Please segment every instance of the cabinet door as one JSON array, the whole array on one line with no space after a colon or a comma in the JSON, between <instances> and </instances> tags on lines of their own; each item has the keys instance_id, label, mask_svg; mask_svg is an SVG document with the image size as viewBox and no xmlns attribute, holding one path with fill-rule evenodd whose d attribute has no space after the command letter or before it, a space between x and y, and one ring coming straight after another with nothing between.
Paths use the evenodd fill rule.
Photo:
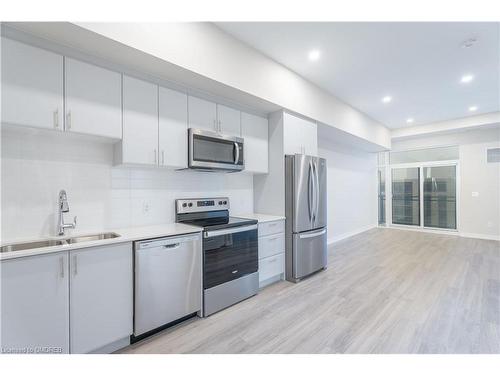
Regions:
<instances>
[{"instance_id":1,"label":"cabinet door","mask_svg":"<svg viewBox=\"0 0 500 375\"><path fill-rule=\"evenodd\" d=\"M302 134L303 134L304 154L318 157L317 134L317 126L314 122L305 121L304 126Z\"/></svg>"},{"instance_id":2,"label":"cabinet door","mask_svg":"<svg viewBox=\"0 0 500 375\"><path fill-rule=\"evenodd\" d=\"M218 131L223 134L228 135L240 137L241 135L241 112L235 109L221 105L217 105L217 109L218 123L219 126Z\"/></svg>"},{"instance_id":3,"label":"cabinet door","mask_svg":"<svg viewBox=\"0 0 500 375\"><path fill-rule=\"evenodd\" d=\"M268 123L267 119L246 113L242 112L241 115L241 120L242 136L244 139L244 154L245 170L250 172L259 173L268 173Z\"/></svg>"},{"instance_id":4,"label":"cabinet door","mask_svg":"<svg viewBox=\"0 0 500 375\"><path fill-rule=\"evenodd\" d=\"M216 104L212 102L195 97L189 96L188 99L188 119L190 128L201 129L216 132L217 128L217 115Z\"/></svg>"},{"instance_id":5,"label":"cabinet door","mask_svg":"<svg viewBox=\"0 0 500 375\"><path fill-rule=\"evenodd\" d=\"M121 123L122 119L121 102L121 74L89 64L69 58L65 58L65 78L66 114L65 129L69 131L118 139L122 139L122 130Z\"/></svg>"},{"instance_id":6,"label":"cabinet door","mask_svg":"<svg viewBox=\"0 0 500 375\"><path fill-rule=\"evenodd\" d=\"M13 349L27 349L34 352L46 349L53 353L69 353L69 318L68 314L69 302L68 279L68 252L54 254L26 257L4 261L0 262L1 272L1 337L0 341L1 349L6 352Z\"/></svg>"},{"instance_id":7,"label":"cabinet door","mask_svg":"<svg viewBox=\"0 0 500 375\"><path fill-rule=\"evenodd\" d=\"M158 161L158 86L154 84L126 76L123 76L123 129L122 152L122 163L157 165Z\"/></svg>"},{"instance_id":8,"label":"cabinet door","mask_svg":"<svg viewBox=\"0 0 500 375\"><path fill-rule=\"evenodd\" d=\"M70 316L70 345L72 353L87 353L95 350L129 336L132 332L133 290L132 243L98 247L70 252L70 291L71 295Z\"/></svg>"},{"instance_id":9,"label":"cabinet door","mask_svg":"<svg viewBox=\"0 0 500 375\"><path fill-rule=\"evenodd\" d=\"M1 58L1 105L2 123L16 125L63 130L63 57L54 53L5 38L1 38L2 45Z\"/></svg>"},{"instance_id":10,"label":"cabinet door","mask_svg":"<svg viewBox=\"0 0 500 375\"><path fill-rule=\"evenodd\" d=\"M284 148L285 154L304 154L312 156L317 156L317 125L313 122L305 120L287 113L283 113L284 129Z\"/></svg>"},{"instance_id":11,"label":"cabinet door","mask_svg":"<svg viewBox=\"0 0 500 375\"><path fill-rule=\"evenodd\" d=\"M187 101L187 95L180 92L174 91L160 86L159 91L159 137L160 165L175 168L187 168L188 162Z\"/></svg>"},{"instance_id":12,"label":"cabinet door","mask_svg":"<svg viewBox=\"0 0 500 375\"><path fill-rule=\"evenodd\" d=\"M304 125L304 120L289 114L285 112L283 115L284 137L284 153L292 155L295 154L305 154L304 147L303 137Z\"/></svg>"}]
</instances>

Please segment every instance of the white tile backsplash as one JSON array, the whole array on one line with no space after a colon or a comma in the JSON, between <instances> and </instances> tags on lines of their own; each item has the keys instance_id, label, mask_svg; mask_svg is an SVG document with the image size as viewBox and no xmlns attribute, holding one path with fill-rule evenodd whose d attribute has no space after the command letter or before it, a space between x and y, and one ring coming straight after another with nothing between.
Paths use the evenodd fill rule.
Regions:
<instances>
[{"instance_id":1,"label":"white tile backsplash","mask_svg":"<svg viewBox=\"0 0 500 375\"><path fill-rule=\"evenodd\" d=\"M175 221L174 202L177 198L229 196L231 204L231 214L253 212L253 178L251 174L237 173L205 173L189 171L175 171L157 168L126 168L113 166L113 145L74 135L41 131L23 134L3 131L2 136L2 197L2 242L42 236L54 235L56 231L58 191L62 189L67 191L70 208L69 214L65 214L65 220L70 221L76 214L78 222L75 232L89 232L115 228L170 223Z\"/></svg>"}]
</instances>

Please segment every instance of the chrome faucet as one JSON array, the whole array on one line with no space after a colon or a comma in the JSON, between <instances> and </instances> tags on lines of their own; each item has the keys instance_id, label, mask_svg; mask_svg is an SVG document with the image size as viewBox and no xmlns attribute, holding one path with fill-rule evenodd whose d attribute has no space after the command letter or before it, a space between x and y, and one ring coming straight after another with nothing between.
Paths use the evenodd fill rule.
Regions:
<instances>
[{"instance_id":1,"label":"chrome faucet","mask_svg":"<svg viewBox=\"0 0 500 375\"><path fill-rule=\"evenodd\" d=\"M69 212L69 204L68 206L66 191L62 189L59 193L59 216L58 235L63 236L65 233L65 229L69 228L74 229L76 226L76 221L77 217L75 215L73 222L74 223L64 223L63 213L65 213Z\"/></svg>"}]
</instances>

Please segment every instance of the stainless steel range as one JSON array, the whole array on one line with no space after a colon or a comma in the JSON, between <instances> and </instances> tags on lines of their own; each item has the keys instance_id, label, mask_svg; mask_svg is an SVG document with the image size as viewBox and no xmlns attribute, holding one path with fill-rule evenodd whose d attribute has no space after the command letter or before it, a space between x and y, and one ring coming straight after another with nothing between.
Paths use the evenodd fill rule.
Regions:
<instances>
[{"instance_id":1,"label":"stainless steel range","mask_svg":"<svg viewBox=\"0 0 500 375\"><path fill-rule=\"evenodd\" d=\"M182 199L176 200L176 222L203 227L203 316L207 316L252 296L258 293L258 228L256 220L246 219L229 216L229 198L190 199Z\"/></svg>"}]
</instances>

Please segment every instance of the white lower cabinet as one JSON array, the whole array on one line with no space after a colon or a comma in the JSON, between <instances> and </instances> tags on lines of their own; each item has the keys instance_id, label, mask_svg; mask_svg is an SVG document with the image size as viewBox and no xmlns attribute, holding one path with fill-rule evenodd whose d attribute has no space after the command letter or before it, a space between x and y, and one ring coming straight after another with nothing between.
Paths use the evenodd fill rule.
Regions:
<instances>
[{"instance_id":1,"label":"white lower cabinet","mask_svg":"<svg viewBox=\"0 0 500 375\"><path fill-rule=\"evenodd\" d=\"M132 247L131 243L94 247L85 249L60 252L53 254L32 256L0 261L1 287L0 352L69 353L110 352L128 344L129 337L132 332L133 316L133 280Z\"/></svg>"},{"instance_id":2,"label":"white lower cabinet","mask_svg":"<svg viewBox=\"0 0 500 375\"><path fill-rule=\"evenodd\" d=\"M285 254L285 245L284 220L277 220L275 221L259 223L259 236L258 240L259 256L259 287L261 288L282 279L284 274Z\"/></svg>"},{"instance_id":3,"label":"white lower cabinet","mask_svg":"<svg viewBox=\"0 0 500 375\"><path fill-rule=\"evenodd\" d=\"M132 247L130 243L71 251L70 256L70 343L71 353L89 353L125 338L132 334L133 289Z\"/></svg>"},{"instance_id":4,"label":"white lower cabinet","mask_svg":"<svg viewBox=\"0 0 500 375\"><path fill-rule=\"evenodd\" d=\"M284 271L284 254L277 254L277 255L269 257L259 260L259 286L262 287L266 286L271 283L280 279Z\"/></svg>"},{"instance_id":5,"label":"white lower cabinet","mask_svg":"<svg viewBox=\"0 0 500 375\"><path fill-rule=\"evenodd\" d=\"M69 304L68 281L68 252L54 254L26 257L9 260L5 260L0 263L1 270L1 300L0 339L1 353L69 353L69 323L68 308Z\"/></svg>"}]
</instances>

